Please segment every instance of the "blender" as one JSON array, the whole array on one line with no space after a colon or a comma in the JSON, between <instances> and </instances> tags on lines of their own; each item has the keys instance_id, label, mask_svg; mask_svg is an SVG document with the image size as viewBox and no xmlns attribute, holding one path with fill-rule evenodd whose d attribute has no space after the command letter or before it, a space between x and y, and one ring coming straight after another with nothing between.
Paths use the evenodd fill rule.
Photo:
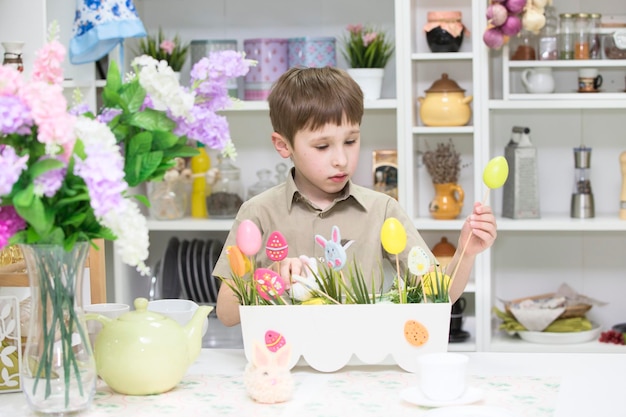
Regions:
<instances>
[{"instance_id":1,"label":"blender","mask_svg":"<svg viewBox=\"0 0 626 417\"><path fill-rule=\"evenodd\" d=\"M594 200L591 188L590 175L590 168L591 148L582 145L573 149L574 153L575 169L575 176L574 187L571 200L571 218L593 218L595 214L594 209Z\"/></svg>"}]
</instances>

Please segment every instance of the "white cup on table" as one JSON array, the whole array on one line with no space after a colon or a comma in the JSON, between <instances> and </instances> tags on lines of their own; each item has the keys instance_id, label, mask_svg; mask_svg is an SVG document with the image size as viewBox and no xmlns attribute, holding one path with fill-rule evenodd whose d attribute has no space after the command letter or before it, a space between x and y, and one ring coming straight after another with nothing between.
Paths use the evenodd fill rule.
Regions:
<instances>
[{"instance_id":1,"label":"white cup on table","mask_svg":"<svg viewBox=\"0 0 626 417\"><path fill-rule=\"evenodd\" d=\"M129 311L131 306L121 303L98 303L84 306L83 310L87 314L98 314L109 318L114 319ZM102 323L96 320L87 320L87 328L92 347L95 346L95 340L102 327Z\"/></svg>"},{"instance_id":2,"label":"white cup on table","mask_svg":"<svg viewBox=\"0 0 626 417\"><path fill-rule=\"evenodd\" d=\"M439 401L443 402L452 401L461 397L465 392L467 388L467 365L469 360L468 356L458 353L441 352L425 354L418 357L419 373L419 388L425 396L434 401Z\"/></svg>"}]
</instances>

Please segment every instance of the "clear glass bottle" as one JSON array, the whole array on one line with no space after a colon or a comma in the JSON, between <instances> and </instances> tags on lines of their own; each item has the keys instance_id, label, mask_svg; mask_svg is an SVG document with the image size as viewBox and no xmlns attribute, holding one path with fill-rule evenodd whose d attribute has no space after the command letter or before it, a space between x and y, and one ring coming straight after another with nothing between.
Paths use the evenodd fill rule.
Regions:
<instances>
[{"instance_id":1,"label":"clear glass bottle","mask_svg":"<svg viewBox=\"0 0 626 417\"><path fill-rule=\"evenodd\" d=\"M559 15L558 53L558 60L570 60L574 59L574 18L572 13L564 13Z\"/></svg>"},{"instance_id":2,"label":"clear glass bottle","mask_svg":"<svg viewBox=\"0 0 626 417\"><path fill-rule=\"evenodd\" d=\"M272 172L268 169L262 169L257 172L257 176L259 181L248 188L247 199L249 199L255 196L276 185L271 179Z\"/></svg>"},{"instance_id":3,"label":"clear glass bottle","mask_svg":"<svg viewBox=\"0 0 626 417\"><path fill-rule=\"evenodd\" d=\"M602 15L599 13L591 13L589 19L589 48L590 59L602 59L601 32L600 34L601 23L601 19Z\"/></svg>"},{"instance_id":4,"label":"clear glass bottle","mask_svg":"<svg viewBox=\"0 0 626 417\"><path fill-rule=\"evenodd\" d=\"M527 30L522 29L519 34L511 39L510 51L511 53L510 60L537 60L537 35Z\"/></svg>"},{"instance_id":5,"label":"clear glass bottle","mask_svg":"<svg viewBox=\"0 0 626 417\"><path fill-rule=\"evenodd\" d=\"M238 211L244 200L244 191L240 177L240 169L232 164L229 158L218 157L218 162L215 173L214 180L211 184L211 193L207 198L207 207L209 218L234 218Z\"/></svg>"},{"instance_id":6,"label":"clear glass bottle","mask_svg":"<svg viewBox=\"0 0 626 417\"><path fill-rule=\"evenodd\" d=\"M575 35L574 36L574 59L579 60L586 60L590 58L589 31L589 13L578 13L574 18Z\"/></svg>"},{"instance_id":7,"label":"clear glass bottle","mask_svg":"<svg viewBox=\"0 0 626 417\"><path fill-rule=\"evenodd\" d=\"M544 13L546 21L544 26L540 31L538 43L538 60L556 60L558 57L557 36L558 32L558 19L555 8L552 6L546 6Z\"/></svg>"}]
</instances>

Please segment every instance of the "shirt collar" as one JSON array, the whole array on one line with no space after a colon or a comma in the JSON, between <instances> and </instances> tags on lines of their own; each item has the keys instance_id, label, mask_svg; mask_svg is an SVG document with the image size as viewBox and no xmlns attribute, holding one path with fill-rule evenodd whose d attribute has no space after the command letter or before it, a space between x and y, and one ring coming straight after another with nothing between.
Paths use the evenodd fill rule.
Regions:
<instances>
[{"instance_id":1,"label":"shirt collar","mask_svg":"<svg viewBox=\"0 0 626 417\"><path fill-rule=\"evenodd\" d=\"M294 176L295 168L292 167L288 175L285 183L286 191L285 195L286 197L286 205L289 212L291 211L293 203L299 199L301 199L309 204L308 200L299 191L295 183ZM349 180L344 194L336 199L334 203L352 198L362 207L364 211L367 211L367 207L365 203L365 197L362 188L355 185Z\"/></svg>"}]
</instances>

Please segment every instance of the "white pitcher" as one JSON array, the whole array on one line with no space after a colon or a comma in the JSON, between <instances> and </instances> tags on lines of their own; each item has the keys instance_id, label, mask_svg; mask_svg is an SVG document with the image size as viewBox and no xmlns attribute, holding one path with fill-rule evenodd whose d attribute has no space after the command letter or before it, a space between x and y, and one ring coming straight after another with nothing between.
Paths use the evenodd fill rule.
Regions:
<instances>
[{"instance_id":1,"label":"white pitcher","mask_svg":"<svg viewBox=\"0 0 626 417\"><path fill-rule=\"evenodd\" d=\"M521 81L528 93L539 94L551 93L554 92L555 84L551 68L547 67L545 68L529 68L523 71L521 77Z\"/></svg>"}]
</instances>

